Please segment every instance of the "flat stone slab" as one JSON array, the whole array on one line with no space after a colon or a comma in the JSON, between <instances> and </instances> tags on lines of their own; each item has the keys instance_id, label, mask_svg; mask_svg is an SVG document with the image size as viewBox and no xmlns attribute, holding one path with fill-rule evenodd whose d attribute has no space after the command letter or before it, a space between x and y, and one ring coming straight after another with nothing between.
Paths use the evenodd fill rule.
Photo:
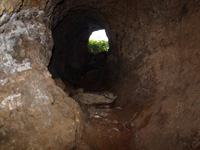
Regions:
<instances>
[{"instance_id":1,"label":"flat stone slab","mask_svg":"<svg viewBox=\"0 0 200 150\"><path fill-rule=\"evenodd\" d=\"M118 97L114 94L109 92L105 92L100 94L96 93L79 93L73 96L73 100L74 99L78 102L82 104L89 105L97 105L106 104L110 104Z\"/></svg>"}]
</instances>

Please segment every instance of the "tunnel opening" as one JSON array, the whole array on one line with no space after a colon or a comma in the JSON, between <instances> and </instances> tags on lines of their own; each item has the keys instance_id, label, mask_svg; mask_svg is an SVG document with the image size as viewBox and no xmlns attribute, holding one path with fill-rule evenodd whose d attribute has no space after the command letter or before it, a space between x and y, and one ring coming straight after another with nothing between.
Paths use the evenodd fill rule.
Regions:
<instances>
[{"instance_id":1,"label":"tunnel opening","mask_svg":"<svg viewBox=\"0 0 200 150\"><path fill-rule=\"evenodd\" d=\"M105 29L100 29L102 30L93 31L91 35L90 36L89 40L102 41L103 40L104 41L108 41L108 37L107 37Z\"/></svg>"},{"instance_id":2,"label":"tunnel opening","mask_svg":"<svg viewBox=\"0 0 200 150\"><path fill-rule=\"evenodd\" d=\"M117 89L117 80L120 73L120 57L118 54L118 44L117 46L118 35L113 35L112 31L109 26L100 14L96 14L92 12L73 11L71 14L70 11L53 30L54 48L53 53L49 67L49 70L57 86L59 86L80 105L82 112L81 116L83 117L84 126L82 139L78 142L78 146L82 148L82 143L91 146L97 145L98 141L102 141L104 144L103 148L108 147L113 140L106 136L104 141L103 135L107 133L107 131L114 137L117 130L109 131L110 129L116 129L120 126L119 132L124 138L119 137L117 140L121 145L124 141L128 140L126 135L130 130L124 122L132 117L129 110L116 106L116 102L118 101L118 93L112 89ZM89 40L92 33L103 29L108 38L108 49L97 53L92 53L89 49ZM97 134L102 135L98 138ZM122 115L126 114L126 118ZM93 135L95 139L92 138Z\"/></svg>"},{"instance_id":3,"label":"tunnel opening","mask_svg":"<svg viewBox=\"0 0 200 150\"><path fill-rule=\"evenodd\" d=\"M88 52L92 54L97 54L105 52L108 52L109 50L109 42L105 31L104 29L102 30L94 31L90 36L88 44Z\"/></svg>"},{"instance_id":4,"label":"tunnel opening","mask_svg":"<svg viewBox=\"0 0 200 150\"><path fill-rule=\"evenodd\" d=\"M63 19L53 30L54 46L52 58L48 68L52 76L55 81L63 82L64 86L66 90L83 88L84 91L97 92L108 90L110 86L108 82L108 76L109 72L107 59L110 54L109 43L104 24L100 19L93 16L84 15L82 12L76 12L68 15L65 17ZM97 31L103 32L105 38L101 40L92 39L92 38ZM91 41L93 42L91 45ZM98 49L100 49L98 53Z\"/></svg>"}]
</instances>

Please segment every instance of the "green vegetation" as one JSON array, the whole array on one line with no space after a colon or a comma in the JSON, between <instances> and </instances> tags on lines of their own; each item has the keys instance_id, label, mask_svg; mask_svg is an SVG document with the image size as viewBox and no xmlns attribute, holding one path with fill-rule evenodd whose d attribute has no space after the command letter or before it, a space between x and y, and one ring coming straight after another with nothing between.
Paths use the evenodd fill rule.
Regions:
<instances>
[{"instance_id":1,"label":"green vegetation","mask_svg":"<svg viewBox=\"0 0 200 150\"><path fill-rule=\"evenodd\" d=\"M97 54L103 52L108 52L109 46L109 45L108 41L104 41L104 40L101 41L89 40L88 49L89 52L93 54Z\"/></svg>"}]
</instances>

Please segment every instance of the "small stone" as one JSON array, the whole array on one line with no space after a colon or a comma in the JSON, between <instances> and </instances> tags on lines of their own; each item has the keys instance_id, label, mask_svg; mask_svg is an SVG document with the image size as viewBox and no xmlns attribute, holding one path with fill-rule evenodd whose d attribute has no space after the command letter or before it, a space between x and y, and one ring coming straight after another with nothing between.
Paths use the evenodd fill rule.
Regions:
<instances>
[{"instance_id":1,"label":"small stone","mask_svg":"<svg viewBox=\"0 0 200 150\"><path fill-rule=\"evenodd\" d=\"M100 118L100 116L99 115L95 115L94 118Z\"/></svg>"}]
</instances>

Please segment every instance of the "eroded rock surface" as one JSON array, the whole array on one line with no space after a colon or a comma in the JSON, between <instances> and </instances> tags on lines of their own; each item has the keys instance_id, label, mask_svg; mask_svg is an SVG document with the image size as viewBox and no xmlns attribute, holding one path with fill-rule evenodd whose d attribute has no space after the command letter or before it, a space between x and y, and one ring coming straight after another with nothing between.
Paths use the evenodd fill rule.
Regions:
<instances>
[{"instance_id":1,"label":"eroded rock surface","mask_svg":"<svg viewBox=\"0 0 200 150\"><path fill-rule=\"evenodd\" d=\"M28 9L6 15L6 11L1 17L0 20L1 24L0 29L0 128L0 149L57 149L70 149L74 148L80 131L79 130L81 119L79 106L74 100L70 98L58 87L57 87L52 79L50 74L47 69L52 50L53 42L51 31L48 24L48 19L45 15L44 11L33 8Z\"/></svg>"},{"instance_id":2,"label":"eroded rock surface","mask_svg":"<svg viewBox=\"0 0 200 150\"><path fill-rule=\"evenodd\" d=\"M115 94L108 92L103 93L105 92L103 92L99 94L97 93L90 93L82 92L80 93L79 93L73 96L74 99L78 102L85 105L97 105L110 104L118 97Z\"/></svg>"}]
</instances>

